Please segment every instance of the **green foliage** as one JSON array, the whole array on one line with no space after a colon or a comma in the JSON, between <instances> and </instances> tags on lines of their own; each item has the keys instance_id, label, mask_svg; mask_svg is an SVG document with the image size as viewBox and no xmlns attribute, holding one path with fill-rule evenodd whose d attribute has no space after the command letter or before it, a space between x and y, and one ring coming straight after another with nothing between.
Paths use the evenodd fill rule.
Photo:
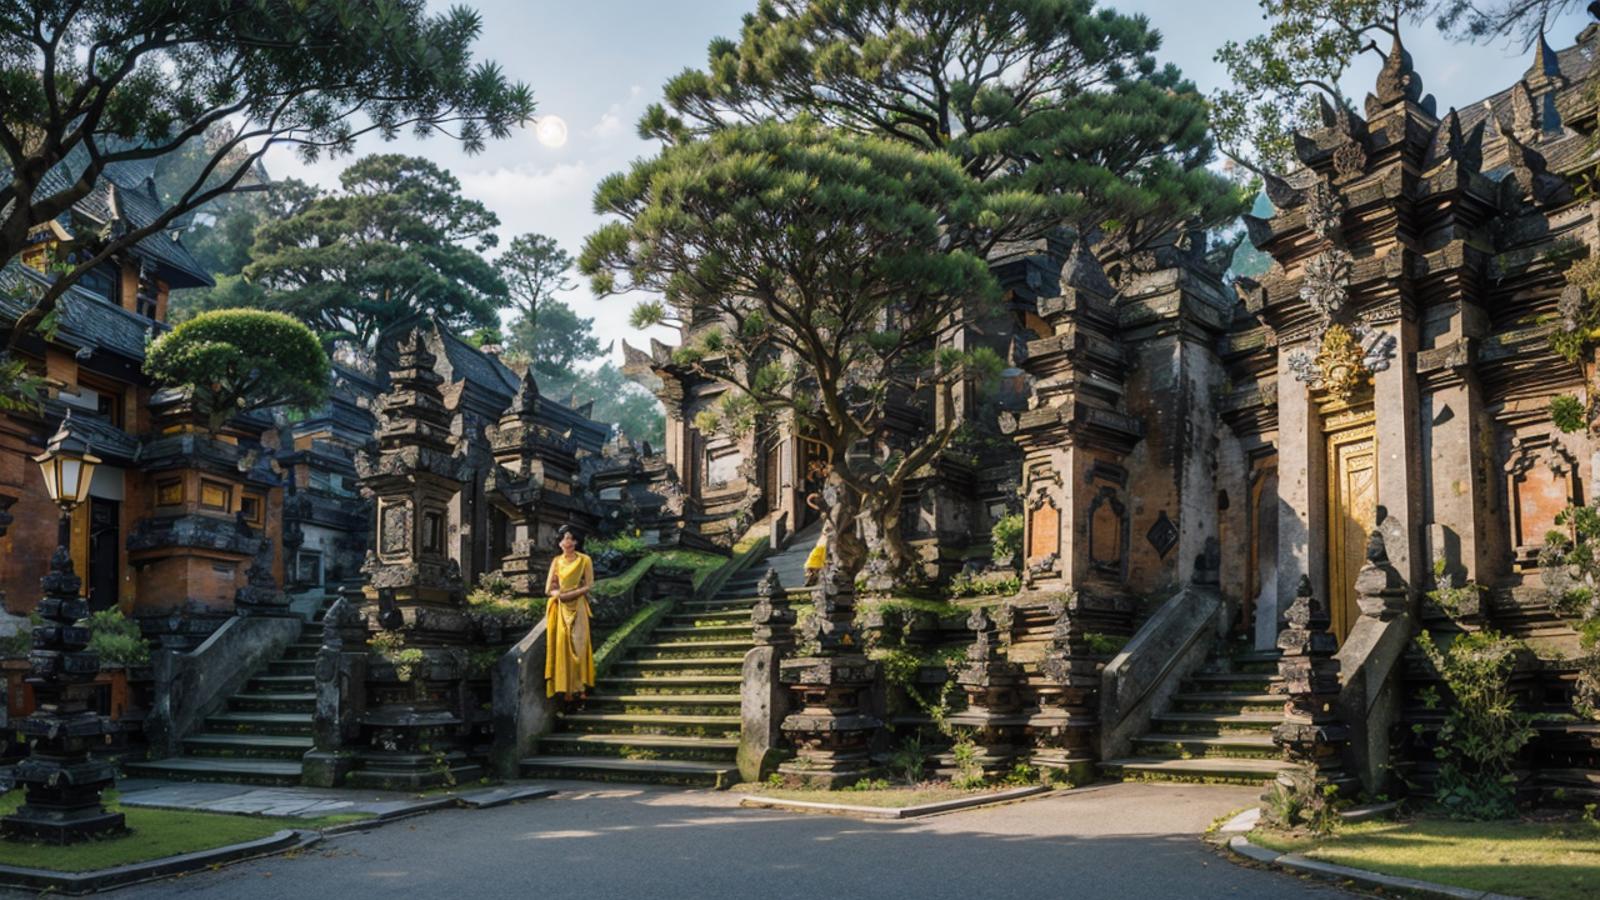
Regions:
<instances>
[{"instance_id":1,"label":"green foliage","mask_svg":"<svg viewBox=\"0 0 1600 900\"><path fill-rule=\"evenodd\" d=\"M553 300L555 295L571 290L574 285L567 276L573 265L573 259L553 238L535 233L525 233L514 238L495 262L495 267L508 286L509 294L521 313L522 318L530 320L530 326L536 327L544 306Z\"/></svg>"},{"instance_id":2,"label":"green foliage","mask_svg":"<svg viewBox=\"0 0 1600 900\"><path fill-rule=\"evenodd\" d=\"M1089 652L1096 655L1107 656L1113 656L1120 652L1130 639L1125 636L1117 636L1094 632L1089 632L1084 636Z\"/></svg>"},{"instance_id":3,"label":"green foliage","mask_svg":"<svg viewBox=\"0 0 1600 900\"><path fill-rule=\"evenodd\" d=\"M876 779L864 779L853 784L839 789L842 792L858 792L881 791L890 789L892 784L886 779L880 778Z\"/></svg>"},{"instance_id":4,"label":"green foliage","mask_svg":"<svg viewBox=\"0 0 1600 900\"><path fill-rule=\"evenodd\" d=\"M512 322L507 346L510 351L528 358L544 392L557 398L570 391L583 376L576 368L577 364L598 358L605 352L593 330L594 319L580 317L564 302L551 298L541 304L536 315L525 313Z\"/></svg>"},{"instance_id":5,"label":"green foliage","mask_svg":"<svg viewBox=\"0 0 1600 900\"><path fill-rule=\"evenodd\" d=\"M47 384L45 378L32 372L29 368L26 360L0 352L0 411L39 414L46 395Z\"/></svg>"},{"instance_id":6,"label":"green foliage","mask_svg":"<svg viewBox=\"0 0 1600 900\"><path fill-rule=\"evenodd\" d=\"M1267 822L1279 828L1303 831L1316 835L1329 835L1340 825L1336 802L1337 786L1329 784L1318 785L1315 779L1303 776L1294 777L1292 784L1274 783L1262 798L1265 803L1263 811Z\"/></svg>"},{"instance_id":7,"label":"green foliage","mask_svg":"<svg viewBox=\"0 0 1600 900\"><path fill-rule=\"evenodd\" d=\"M1024 531L1024 517L1019 513L1009 513L998 518L991 528L991 541L992 553L995 558L1009 558L1015 561L1020 556Z\"/></svg>"},{"instance_id":8,"label":"green foliage","mask_svg":"<svg viewBox=\"0 0 1600 900\"><path fill-rule=\"evenodd\" d=\"M1554 608L1566 616L1574 619L1582 654L1578 659L1578 673L1573 696L1575 712L1587 718L1600 720L1600 599L1596 587L1600 582L1600 505L1570 506L1557 515L1556 525L1566 530L1553 530L1547 536L1538 560L1545 593Z\"/></svg>"},{"instance_id":9,"label":"green foliage","mask_svg":"<svg viewBox=\"0 0 1600 900\"><path fill-rule=\"evenodd\" d=\"M1441 557L1435 561L1433 568L1435 588L1427 593L1427 597L1449 616L1456 617L1476 610L1481 598L1482 588L1470 579L1458 587L1455 583L1455 576L1447 572L1446 561Z\"/></svg>"},{"instance_id":10,"label":"green foliage","mask_svg":"<svg viewBox=\"0 0 1600 900\"><path fill-rule=\"evenodd\" d=\"M103 236L110 252L151 235L159 241L173 220L255 177L259 157L273 146L291 146L308 162L325 153L349 154L359 136L446 133L476 153L489 137L504 138L532 116L534 104L527 86L509 83L493 63L474 62L470 48L482 29L479 13L462 6L431 14L423 0L301 2L297 0L174 0L158 3L39 1L0 7L0 30L8 39L0 67L0 122L27 125L27 137L4 141L0 169L36 174L0 187L0 264L20 253L30 226L54 218L88 193L107 168L155 159L195 141L204 141L203 164L191 168L188 182L168 192L179 200L149 226ZM63 291L105 258L93 253L58 280L20 320L13 334L30 332L52 309ZM39 187L41 174L59 166L64 176Z\"/></svg>"},{"instance_id":11,"label":"green foliage","mask_svg":"<svg viewBox=\"0 0 1600 900\"><path fill-rule=\"evenodd\" d=\"M169 296L168 321L178 325L201 312L217 309L262 307L264 291L241 274L249 263L256 229L264 222L283 220L299 213L322 192L315 186L291 178L273 182L263 190L224 195L207 204L201 216L194 217L183 235L183 243L203 269L211 273L216 285L210 287L175 289ZM197 174L194 170L205 162L207 139L197 139L185 145L180 151L156 161L155 181L158 191L168 203L175 202Z\"/></svg>"},{"instance_id":12,"label":"green foliage","mask_svg":"<svg viewBox=\"0 0 1600 900\"><path fill-rule=\"evenodd\" d=\"M940 653L919 655L907 649L895 648L877 648L869 652L869 657L879 664L887 686L900 689L931 721L937 731L947 736L954 736L954 730L949 721L951 702L957 684L955 677L945 677L934 696L925 696L919 683L920 672L924 666L951 666L962 652L959 648ZM796 606L798 629L800 612Z\"/></svg>"},{"instance_id":13,"label":"green foliage","mask_svg":"<svg viewBox=\"0 0 1600 900\"><path fill-rule=\"evenodd\" d=\"M1505 818L1515 814L1514 765L1520 751L1534 735L1530 716L1518 711L1509 683L1522 644L1488 630L1457 635L1441 649L1428 632L1421 632L1415 640L1447 687L1451 701L1436 741L1435 756L1441 762L1435 782L1435 798L1452 816L1473 819Z\"/></svg>"},{"instance_id":14,"label":"green foliage","mask_svg":"<svg viewBox=\"0 0 1600 900\"><path fill-rule=\"evenodd\" d=\"M32 628L37 627L44 621L36 612L29 615L28 627L20 627L11 635L0 639L0 659L7 658L27 658L30 654L32 646Z\"/></svg>"},{"instance_id":15,"label":"green foliage","mask_svg":"<svg viewBox=\"0 0 1600 900\"><path fill-rule=\"evenodd\" d=\"M592 555L607 551L616 551L627 556L632 556L644 553L647 547L641 536L621 534L608 538L593 539L586 542L585 550Z\"/></svg>"},{"instance_id":16,"label":"green foliage","mask_svg":"<svg viewBox=\"0 0 1600 900\"><path fill-rule=\"evenodd\" d=\"M1552 396L1550 403L1550 412L1553 423L1564 433L1577 433L1587 428L1587 409L1577 397L1567 394Z\"/></svg>"},{"instance_id":17,"label":"green foliage","mask_svg":"<svg viewBox=\"0 0 1600 900\"><path fill-rule=\"evenodd\" d=\"M542 612L541 598L518 597L510 580L501 573L497 571L486 573L479 578L473 590L466 595L467 604L473 611L504 617Z\"/></svg>"},{"instance_id":18,"label":"green foliage","mask_svg":"<svg viewBox=\"0 0 1600 900\"><path fill-rule=\"evenodd\" d=\"M368 648L393 666L400 681L409 682L416 673L417 667L424 663L426 657L424 651L418 648L408 648L405 643L405 638L403 632L388 630L380 630L368 639Z\"/></svg>"},{"instance_id":19,"label":"green foliage","mask_svg":"<svg viewBox=\"0 0 1600 900\"><path fill-rule=\"evenodd\" d=\"M341 192L316 198L296 215L262 224L256 231L245 276L265 291L263 305L295 315L329 340L349 340L366 347L385 328L421 315L434 317L458 332L499 325L498 311L509 302L508 288L493 266L479 254L495 245L498 217L481 203L461 196L459 180L427 159L394 154L378 154L362 158L341 172Z\"/></svg>"},{"instance_id":20,"label":"green foliage","mask_svg":"<svg viewBox=\"0 0 1600 900\"><path fill-rule=\"evenodd\" d=\"M888 760L889 769L902 781L908 784L915 784L923 780L927 763L931 754L924 745L920 734L914 733L902 741L890 754Z\"/></svg>"},{"instance_id":21,"label":"green foliage","mask_svg":"<svg viewBox=\"0 0 1600 900\"><path fill-rule=\"evenodd\" d=\"M98 655L102 664L109 665L134 666L148 664L150 657L150 645L144 638L138 624L125 616L115 606L91 614L83 623L90 629L91 637L88 649Z\"/></svg>"},{"instance_id":22,"label":"green foliage","mask_svg":"<svg viewBox=\"0 0 1600 900\"><path fill-rule=\"evenodd\" d=\"M918 150L949 153L981 186L983 236L952 228L952 241L984 251L990 241L1015 239L1064 225L1083 233L1099 227L1133 247L1191 217L1208 226L1240 213L1239 197L1206 168L1212 156L1204 101L1175 68L1155 61L1161 38L1145 19L1061 0L984 0L954 4L941 0L766 0L746 19L738 39L712 41L704 70L686 70L666 84L664 105L652 106L640 121L640 133L679 142L741 122L807 116L844 131L879 136Z\"/></svg>"},{"instance_id":23,"label":"green foliage","mask_svg":"<svg viewBox=\"0 0 1600 900\"><path fill-rule=\"evenodd\" d=\"M970 733L960 733L952 745L951 753L956 771L951 777L951 785L959 789L968 790L980 788L987 785L987 777L978 761L980 750Z\"/></svg>"},{"instance_id":24,"label":"green foliage","mask_svg":"<svg viewBox=\"0 0 1600 900\"><path fill-rule=\"evenodd\" d=\"M1008 596L1016 594L1021 588L1020 578L1013 572L1005 571L989 573L973 573L964 570L951 578L946 587L947 596L954 598L992 596Z\"/></svg>"},{"instance_id":25,"label":"green foliage","mask_svg":"<svg viewBox=\"0 0 1600 900\"><path fill-rule=\"evenodd\" d=\"M232 416L267 407L284 406L306 409L326 401L331 370L327 356L311 331L287 315L259 310L220 310L200 314L154 341L147 352L144 371L157 382L189 388L196 410L206 416L210 430L215 433Z\"/></svg>"}]
</instances>

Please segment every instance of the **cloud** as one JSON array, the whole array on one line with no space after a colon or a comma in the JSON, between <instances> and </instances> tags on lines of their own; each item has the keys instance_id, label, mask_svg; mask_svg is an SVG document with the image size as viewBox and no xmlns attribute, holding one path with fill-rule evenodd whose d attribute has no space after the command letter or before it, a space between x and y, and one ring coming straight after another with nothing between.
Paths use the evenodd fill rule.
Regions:
<instances>
[{"instance_id":1,"label":"cloud","mask_svg":"<svg viewBox=\"0 0 1600 900\"><path fill-rule=\"evenodd\" d=\"M627 129L624 113L628 114L626 118L631 120L633 109L644 91L640 85L630 85L628 97L624 100L610 105L594 125L587 129L585 134L590 137L603 140L624 133Z\"/></svg>"}]
</instances>

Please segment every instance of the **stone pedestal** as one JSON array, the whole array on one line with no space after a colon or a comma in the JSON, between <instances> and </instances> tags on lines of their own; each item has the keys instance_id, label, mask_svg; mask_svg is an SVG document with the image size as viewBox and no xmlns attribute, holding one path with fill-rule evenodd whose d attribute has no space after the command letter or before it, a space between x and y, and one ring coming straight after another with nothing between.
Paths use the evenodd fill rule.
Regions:
<instances>
[{"instance_id":1,"label":"stone pedestal","mask_svg":"<svg viewBox=\"0 0 1600 900\"><path fill-rule=\"evenodd\" d=\"M789 710L789 696L779 677L780 662L793 646L792 628L795 618L786 594L775 572L769 569L757 587L758 600L752 610L752 629L755 646L745 655L742 667L741 696L741 732L737 759L742 779L752 782L761 781L773 771L782 755L780 725Z\"/></svg>"},{"instance_id":2,"label":"stone pedestal","mask_svg":"<svg viewBox=\"0 0 1600 900\"><path fill-rule=\"evenodd\" d=\"M366 704L367 652L368 628L360 609L359 592L335 600L324 618L323 644L316 661L316 705L313 730L314 747L302 757L302 784L321 787L343 786L347 776L355 767L361 733L360 715Z\"/></svg>"},{"instance_id":3,"label":"stone pedestal","mask_svg":"<svg viewBox=\"0 0 1600 900\"><path fill-rule=\"evenodd\" d=\"M1278 646L1282 651L1279 667L1287 697L1284 708L1284 722L1273 729L1274 742L1282 749L1285 759L1299 765L1298 771L1278 775L1281 787L1320 798L1324 786L1331 784L1341 790L1349 790L1355 782L1343 769L1343 750L1349 740L1350 730L1338 715L1340 661L1334 658L1338 644L1329 629L1331 619L1327 611L1315 602L1309 578L1303 578L1286 616L1288 625L1279 635Z\"/></svg>"},{"instance_id":4,"label":"stone pedestal","mask_svg":"<svg viewBox=\"0 0 1600 900\"><path fill-rule=\"evenodd\" d=\"M1044 681L1037 688L1037 708L1027 719L1027 733L1032 739L1034 748L1029 762L1038 768L1059 773L1071 784L1083 784L1094 779L1099 719L1097 713L1101 662L1090 651L1082 628L1075 623L1075 611L1066 603L1061 603L1050 641L1039 667Z\"/></svg>"},{"instance_id":5,"label":"stone pedestal","mask_svg":"<svg viewBox=\"0 0 1600 900\"><path fill-rule=\"evenodd\" d=\"M781 731L795 745L796 756L777 767L786 784L827 788L845 787L873 775L869 743L883 723L867 712L865 706L879 668L860 652L860 641L854 627L854 586L848 584L831 562L815 594L816 613L802 630L802 637L819 648L815 656L782 661L779 680L788 688L798 710L784 718ZM830 550L830 560L838 558Z\"/></svg>"},{"instance_id":6,"label":"stone pedestal","mask_svg":"<svg viewBox=\"0 0 1600 900\"><path fill-rule=\"evenodd\" d=\"M33 688L37 711L14 725L18 733L30 744L30 755L15 768L16 782L26 789L25 801L15 814L0 820L0 834L7 839L63 845L120 834L126 830L123 814L108 812L101 803L101 792L115 782L115 771L111 763L91 758L89 748L103 743L116 726L95 712L92 703L100 659L86 650L90 637L88 628L74 624L89 614L87 602L79 596L81 581L75 573L64 545L53 555L50 573L42 581L44 596L36 610L45 622L34 629L29 684Z\"/></svg>"},{"instance_id":7,"label":"stone pedestal","mask_svg":"<svg viewBox=\"0 0 1600 900\"><path fill-rule=\"evenodd\" d=\"M966 624L975 634L975 640L969 647L966 663L954 676L966 696L966 708L948 717L951 725L967 732L978 749L974 763L987 775L1003 775L1009 771L1021 753L1020 743L1027 718L1021 711L1020 689L1024 681L1022 667L1005 659L1000 645L999 627L984 609L974 609ZM959 765L951 752L939 757L941 775L958 775Z\"/></svg>"}]
</instances>

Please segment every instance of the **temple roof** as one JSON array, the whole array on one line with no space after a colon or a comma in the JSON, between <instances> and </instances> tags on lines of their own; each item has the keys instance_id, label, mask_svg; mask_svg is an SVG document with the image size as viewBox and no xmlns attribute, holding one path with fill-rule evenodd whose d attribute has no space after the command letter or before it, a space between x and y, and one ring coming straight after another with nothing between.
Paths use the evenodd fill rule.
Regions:
<instances>
[{"instance_id":1,"label":"temple roof","mask_svg":"<svg viewBox=\"0 0 1600 900\"><path fill-rule=\"evenodd\" d=\"M108 351L137 362L144 359L147 336L166 331L166 326L115 305L73 284L58 302L55 341L70 348ZM27 280L41 289L51 283L44 275L14 259L0 269L0 317L14 322L31 304L12 295L12 290Z\"/></svg>"}]
</instances>

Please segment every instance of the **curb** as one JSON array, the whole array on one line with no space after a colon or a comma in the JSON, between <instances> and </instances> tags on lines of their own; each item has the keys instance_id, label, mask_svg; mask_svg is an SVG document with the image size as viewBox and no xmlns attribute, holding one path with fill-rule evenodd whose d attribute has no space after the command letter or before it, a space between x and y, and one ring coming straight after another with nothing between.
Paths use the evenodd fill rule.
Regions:
<instances>
[{"instance_id":1,"label":"curb","mask_svg":"<svg viewBox=\"0 0 1600 900\"><path fill-rule=\"evenodd\" d=\"M558 793L555 789L533 786L507 788L496 788L423 800L361 820L332 826L318 830L286 829L252 841L87 872L68 873L51 870L0 865L0 887L42 891L54 891L73 896L83 895L247 860L307 848L327 838L371 830L396 821L447 808L488 809L526 800L547 798ZM155 809L171 809L175 807L145 807Z\"/></svg>"},{"instance_id":2,"label":"curb","mask_svg":"<svg viewBox=\"0 0 1600 900\"><path fill-rule=\"evenodd\" d=\"M178 874L309 847L323 839L320 832L287 829L253 841L104 869L75 873L0 865L0 887L55 891L70 895L85 895L116 887L121 887Z\"/></svg>"},{"instance_id":3,"label":"curb","mask_svg":"<svg viewBox=\"0 0 1600 900\"><path fill-rule=\"evenodd\" d=\"M894 808L771 798L747 797L740 800L740 807L785 810L829 814L868 819L903 820L1005 803L1031 797L1051 791L1048 786L1034 785L1011 790L907 807Z\"/></svg>"},{"instance_id":4,"label":"curb","mask_svg":"<svg viewBox=\"0 0 1600 900\"><path fill-rule=\"evenodd\" d=\"M1291 874L1309 876L1331 881L1352 882L1366 888L1448 900L1524 900L1518 897L1379 873L1368 870L1317 861L1296 853L1284 853L1255 845L1243 834L1234 834L1225 844L1232 854L1253 862L1277 868ZM1234 822L1259 810L1252 810L1235 817Z\"/></svg>"}]
</instances>

